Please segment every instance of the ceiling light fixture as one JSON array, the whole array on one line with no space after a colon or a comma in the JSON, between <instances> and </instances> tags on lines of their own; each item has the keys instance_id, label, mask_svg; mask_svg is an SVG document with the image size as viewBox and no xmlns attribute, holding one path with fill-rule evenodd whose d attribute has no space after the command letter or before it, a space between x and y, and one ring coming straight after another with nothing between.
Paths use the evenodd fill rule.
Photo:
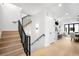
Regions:
<instances>
[{"instance_id":1,"label":"ceiling light fixture","mask_svg":"<svg viewBox=\"0 0 79 59\"><path fill-rule=\"evenodd\" d=\"M69 13L65 13L65 15L69 15Z\"/></svg>"},{"instance_id":2,"label":"ceiling light fixture","mask_svg":"<svg viewBox=\"0 0 79 59\"><path fill-rule=\"evenodd\" d=\"M57 5L60 7L63 5L61 3Z\"/></svg>"}]
</instances>

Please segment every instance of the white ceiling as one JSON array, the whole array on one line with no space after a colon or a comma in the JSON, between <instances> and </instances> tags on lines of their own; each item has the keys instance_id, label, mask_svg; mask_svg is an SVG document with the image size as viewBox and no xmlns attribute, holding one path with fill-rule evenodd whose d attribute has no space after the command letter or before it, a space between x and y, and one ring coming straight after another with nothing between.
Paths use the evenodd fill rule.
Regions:
<instances>
[{"instance_id":1,"label":"white ceiling","mask_svg":"<svg viewBox=\"0 0 79 59\"><path fill-rule=\"evenodd\" d=\"M33 15L39 12L52 4L48 3L13 3L13 4L22 8L24 10L21 12L26 13Z\"/></svg>"},{"instance_id":2,"label":"white ceiling","mask_svg":"<svg viewBox=\"0 0 79 59\"><path fill-rule=\"evenodd\" d=\"M49 10L52 15L52 16L56 18L57 17L77 17L78 14L79 16L79 3L62 3L62 6L60 7L58 7L58 4L53 7L51 6L49 9ZM66 15L67 14L69 15Z\"/></svg>"},{"instance_id":3,"label":"white ceiling","mask_svg":"<svg viewBox=\"0 0 79 59\"><path fill-rule=\"evenodd\" d=\"M57 5L60 3L13 3L13 4L22 8L24 10L21 12L26 13L32 15L36 14L41 11L45 9L49 9L47 10L53 15L51 16L62 17L66 16L70 17L74 17L72 16L77 17L75 16L79 15L79 3L62 3L62 6L60 7ZM68 13L70 15L64 15Z\"/></svg>"}]
</instances>

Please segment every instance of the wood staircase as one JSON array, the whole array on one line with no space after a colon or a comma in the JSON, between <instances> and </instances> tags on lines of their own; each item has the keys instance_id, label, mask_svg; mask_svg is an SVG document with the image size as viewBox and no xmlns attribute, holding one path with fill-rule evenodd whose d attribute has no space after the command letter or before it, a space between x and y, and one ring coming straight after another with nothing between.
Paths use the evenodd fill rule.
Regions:
<instances>
[{"instance_id":1,"label":"wood staircase","mask_svg":"<svg viewBox=\"0 0 79 59\"><path fill-rule=\"evenodd\" d=\"M21 39L20 39L18 31L3 31L2 34L2 38L0 40L0 56L25 56L25 54L21 43Z\"/></svg>"}]
</instances>

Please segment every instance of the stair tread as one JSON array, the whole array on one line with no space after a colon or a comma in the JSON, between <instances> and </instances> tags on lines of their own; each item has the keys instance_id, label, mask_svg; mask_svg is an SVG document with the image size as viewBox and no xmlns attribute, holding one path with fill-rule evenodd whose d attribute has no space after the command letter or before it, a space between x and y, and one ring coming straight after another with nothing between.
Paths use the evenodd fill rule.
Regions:
<instances>
[{"instance_id":1,"label":"stair tread","mask_svg":"<svg viewBox=\"0 0 79 59\"><path fill-rule=\"evenodd\" d=\"M13 45L15 44L4 47L0 47L0 50L3 49L11 48L17 46L17 45L21 45L23 44L19 43L17 44Z\"/></svg>"},{"instance_id":2,"label":"stair tread","mask_svg":"<svg viewBox=\"0 0 79 59\"><path fill-rule=\"evenodd\" d=\"M8 41L0 42L0 44L7 43L12 43L18 41L20 42L22 40L17 39L17 40Z\"/></svg>"},{"instance_id":3,"label":"stair tread","mask_svg":"<svg viewBox=\"0 0 79 59\"><path fill-rule=\"evenodd\" d=\"M0 48L8 46L11 46L22 42L19 40L18 41L14 41L8 42L1 42L0 44Z\"/></svg>"},{"instance_id":4,"label":"stair tread","mask_svg":"<svg viewBox=\"0 0 79 59\"><path fill-rule=\"evenodd\" d=\"M26 56L26 54L22 52L21 54L20 52L18 56Z\"/></svg>"},{"instance_id":5,"label":"stair tread","mask_svg":"<svg viewBox=\"0 0 79 59\"><path fill-rule=\"evenodd\" d=\"M1 54L12 51L17 49L22 48L22 45L17 45L13 47L11 47L8 49L9 48L4 49L0 49L0 54Z\"/></svg>"},{"instance_id":6,"label":"stair tread","mask_svg":"<svg viewBox=\"0 0 79 59\"><path fill-rule=\"evenodd\" d=\"M8 56L13 55L13 56L19 53L20 52L24 52L23 49L24 48L22 48L12 51L6 53L0 54L3 56L10 55Z\"/></svg>"},{"instance_id":7,"label":"stair tread","mask_svg":"<svg viewBox=\"0 0 79 59\"><path fill-rule=\"evenodd\" d=\"M15 37L13 38L5 38L7 39L2 38L1 37L0 42L11 41L16 40L20 40L20 38L19 37Z\"/></svg>"},{"instance_id":8,"label":"stair tread","mask_svg":"<svg viewBox=\"0 0 79 59\"><path fill-rule=\"evenodd\" d=\"M20 52L15 55L20 56L26 56L25 52L23 51Z\"/></svg>"}]
</instances>

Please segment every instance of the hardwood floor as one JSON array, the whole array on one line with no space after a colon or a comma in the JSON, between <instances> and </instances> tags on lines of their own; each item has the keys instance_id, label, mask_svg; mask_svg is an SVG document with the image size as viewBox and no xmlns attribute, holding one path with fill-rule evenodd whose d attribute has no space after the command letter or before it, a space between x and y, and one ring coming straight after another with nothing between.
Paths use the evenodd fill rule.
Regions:
<instances>
[{"instance_id":1,"label":"hardwood floor","mask_svg":"<svg viewBox=\"0 0 79 59\"><path fill-rule=\"evenodd\" d=\"M61 39L56 41L56 42L52 44L45 48L37 50L38 51L32 52L32 56L78 56L79 54L79 43L75 42L71 42L70 38L66 37L65 37Z\"/></svg>"}]
</instances>

